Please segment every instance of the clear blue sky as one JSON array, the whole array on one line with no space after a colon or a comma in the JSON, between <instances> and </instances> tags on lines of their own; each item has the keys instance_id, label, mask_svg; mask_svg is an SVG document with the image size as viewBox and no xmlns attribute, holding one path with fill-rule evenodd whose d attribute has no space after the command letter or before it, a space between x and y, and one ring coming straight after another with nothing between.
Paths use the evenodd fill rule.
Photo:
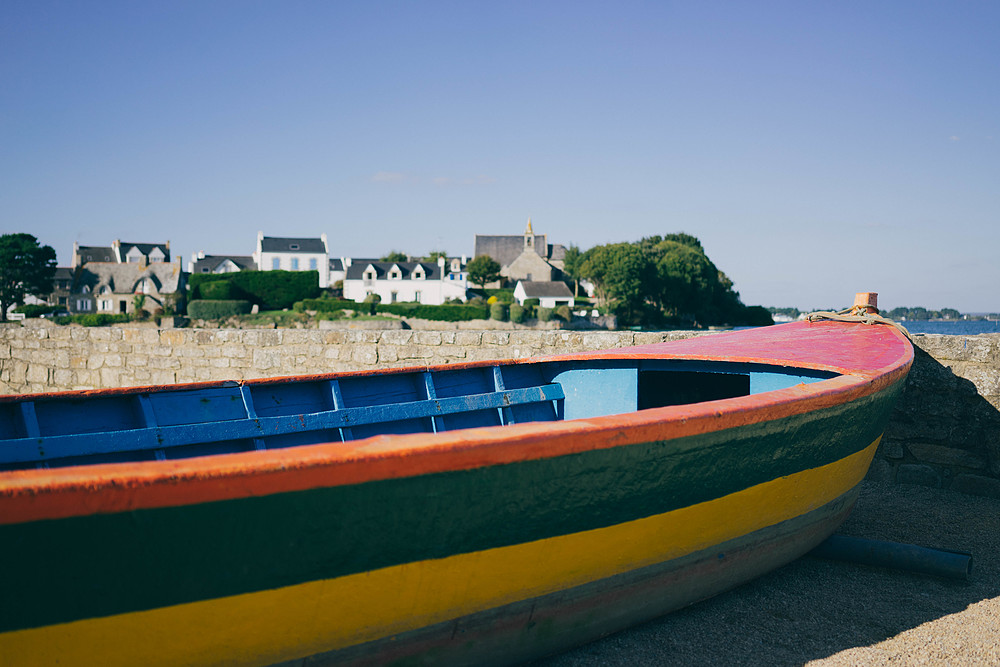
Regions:
<instances>
[{"instance_id":1,"label":"clear blue sky","mask_svg":"<svg viewBox=\"0 0 1000 667\"><path fill-rule=\"evenodd\" d=\"M973 2L336 2L1 0L0 5L0 232L28 231L57 250L61 266L69 263L73 244L108 245L112 240L169 242L175 255L252 253L258 229L272 236L328 236L333 256L379 256L388 251L471 253L474 234L520 234L528 217L551 242L588 246L681 231L700 237L710 258L735 281L745 303L810 309L849 306L855 291L879 291L882 306L954 307L966 312L1000 311L1000 2Z\"/></svg>"}]
</instances>

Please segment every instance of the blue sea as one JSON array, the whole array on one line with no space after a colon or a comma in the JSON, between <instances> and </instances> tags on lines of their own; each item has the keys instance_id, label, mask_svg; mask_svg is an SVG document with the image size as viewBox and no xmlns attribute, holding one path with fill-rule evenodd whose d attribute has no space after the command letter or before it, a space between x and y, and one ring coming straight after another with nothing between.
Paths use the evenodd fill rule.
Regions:
<instances>
[{"instance_id":1,"label":"blue sea","mask_svg":"<svg viewBox=\"0 0 1000 667\"><path fill-rule=\"evenodd\" d=\"M907 320L899 322L911 333L916 334L920 333L933 334L960 335L972 335L984 333L1000 333L1000 322L993 320L935 320L929 321Z\"/></svg>"}]
</instances>

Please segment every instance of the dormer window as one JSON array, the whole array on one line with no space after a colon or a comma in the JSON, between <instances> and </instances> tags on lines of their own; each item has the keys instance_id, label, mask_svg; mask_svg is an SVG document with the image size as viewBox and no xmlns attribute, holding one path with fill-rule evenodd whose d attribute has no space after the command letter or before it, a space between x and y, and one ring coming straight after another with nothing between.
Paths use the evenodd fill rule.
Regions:
<instances>
[{"instance_id":1,"label":"dormer window","mask_svg":"<svg viewBox=\"0 0 1000 667\"><path fill-rule=\"evenodd\" d=\"M388 276L389 280L402 280L402 273L398 266L394 266L390 270Z\"/></svg>"},{"instance_id":2,"label":"dormer window","mask_svg":"<svg viewBox=\"0 0 1000 667\"><path fill-rule=\"evenodd\" d=\"M422 266L418 265L414 270L412 276L413 280L422 280L426 279L426 274Z\"/></svg>"}]
</instances>

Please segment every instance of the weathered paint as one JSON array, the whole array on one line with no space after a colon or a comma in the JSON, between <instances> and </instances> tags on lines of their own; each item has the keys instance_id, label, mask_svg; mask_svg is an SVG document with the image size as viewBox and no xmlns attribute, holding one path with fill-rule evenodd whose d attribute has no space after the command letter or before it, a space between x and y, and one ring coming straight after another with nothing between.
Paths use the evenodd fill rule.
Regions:
<instances>
[{"instance_id":1,"label":"weathered paint","mask_svg":"<svg viewBox=\"0 0 1000 667\"><path fill-rule=\"evenodd\" d=\"M694 567L682 579L693 599L785 562L832 532L853 487L863 475L913 355L908 343L891 328L822 323L790 326L592 355L604 359L688 358L746 363L776 363L843 375L754 396L574 421L398 436L190 459L0 473L0 542L18 547L0 552L0 572L14 612L0 616L0 653L66 661L120 650L125 635L135 661L265 663L331 650L351 659L455 646L427 628L456 621L488 647L494 634L515 642L533 620L496 621L497 610L545 598L551 624L559 617L559 592L568 594L562 611L585 610L575 631L538 643L525 639L523 655L509 646L509 659L583 640L615 625L601 618L638 620L665 611L637 594L612 596L599 583L661 566L674 573L671 563L736 540L745 568ZM167 649L178 632L192 638L183 656ZM800 530L777 530L828 507ZM389 637L414 637L409 649ZM366 608L353 626L343 620ZM622 555L607 544L636 549ZM284 633L269 634L272 623Z\"/></svg>"}]
</instances>

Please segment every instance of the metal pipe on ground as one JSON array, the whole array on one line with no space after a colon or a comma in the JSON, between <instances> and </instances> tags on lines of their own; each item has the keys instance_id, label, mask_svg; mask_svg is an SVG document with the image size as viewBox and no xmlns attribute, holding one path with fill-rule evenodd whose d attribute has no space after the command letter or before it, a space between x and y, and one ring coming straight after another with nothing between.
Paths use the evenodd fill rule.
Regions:
<instances>
[{"instance_id":1,"label":"metal pipe on ground","mask_svg":"<svg viewBox=\"0 0 1000 667\"><path fill-rule=\"evenodd\" d=\"M972 554L965 552L928 548L913 545L841 535L832 535L810 552L809 555L820 558L865 564L954 579L967 580L972 572Z\"/></svg>"}]
</instances>

